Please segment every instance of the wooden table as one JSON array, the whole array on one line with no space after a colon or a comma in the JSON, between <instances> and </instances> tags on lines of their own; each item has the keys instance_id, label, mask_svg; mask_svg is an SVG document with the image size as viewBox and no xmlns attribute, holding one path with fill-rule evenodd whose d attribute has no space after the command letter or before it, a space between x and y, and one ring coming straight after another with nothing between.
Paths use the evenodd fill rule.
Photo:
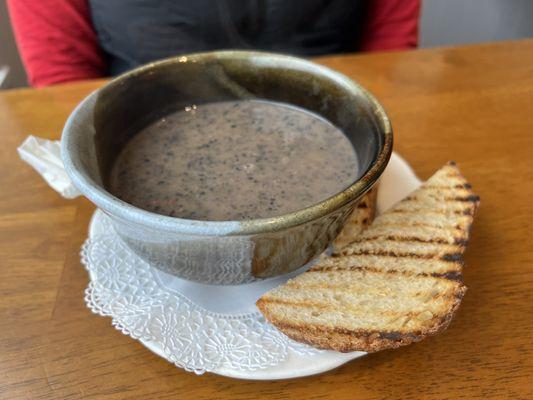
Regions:
<instances>
[{"instance_id":1,"label":"wooden table","mask_svg":"<svg viewBox=\"0 0 533 400\"><path fill-rule=\"evenodd\" d=\"M75 105L103 81L69 84L40 90L24 89L0 93L1 144L0 149L0 399L154 398L163 399L254 399L258 398L341 399L533 398L532 290L533 248L533 72L533 40L454 48L322 58L318 61L353 77L373 92L386 107L395 129L395 149L409 161L421 178L426 178L449 159L455 159L483 199L466 256L465 280L469 290L454 321L444 334L405 348L373 354L319 376L276 382L239 381L210 374L198 376L178 369L111 327L110 319L95 316L84 306L83 293L89 279L80 264L79 253L94 206L84 199L68 201L55 194L31 168L20 161L15 149L29 133L58 140L64 121Z\"/></svg>"}]
</instances>

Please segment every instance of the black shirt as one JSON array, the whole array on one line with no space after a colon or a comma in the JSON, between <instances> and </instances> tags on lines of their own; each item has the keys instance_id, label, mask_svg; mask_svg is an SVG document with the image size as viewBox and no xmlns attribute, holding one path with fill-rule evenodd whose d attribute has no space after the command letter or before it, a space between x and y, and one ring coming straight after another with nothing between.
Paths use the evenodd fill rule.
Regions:
<instances>
[{"instance_id":1,"label":"black shirt","mask_svg":"<svg viewBox=\"0 0 533 400\"><path fill-rule=\"evenodd\" d=\"M159 0L89 0L93 23L101 45L108 60L109 72L114 75L148 62L181 54L220 49L256 49L305 56L309 56L356 51L360 41L362 20L365 14L365 2L353 0Z\"/></svg>"}]
</instances>

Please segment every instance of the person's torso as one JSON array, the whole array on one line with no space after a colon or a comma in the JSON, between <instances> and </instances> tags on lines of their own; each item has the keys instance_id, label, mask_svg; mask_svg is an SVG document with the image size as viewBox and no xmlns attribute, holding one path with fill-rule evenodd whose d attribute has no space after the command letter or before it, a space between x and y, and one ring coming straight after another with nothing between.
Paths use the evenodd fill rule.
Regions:
<instances>
[{"instance_id":1,"label":"person's torso","mask_svg":"<svg viewBox=\"0 0 533 400\"><path fill-rule=\"evenodd\" d=\"M116 74L148 62L181 54L220 49L257 49L304 56L308 56L355 51L359 45L362 22L365 12L365 2L354 0L219 0L89 0L93 23L102 47L108 58L111 74Z\"/></svg>"}]
</instances>

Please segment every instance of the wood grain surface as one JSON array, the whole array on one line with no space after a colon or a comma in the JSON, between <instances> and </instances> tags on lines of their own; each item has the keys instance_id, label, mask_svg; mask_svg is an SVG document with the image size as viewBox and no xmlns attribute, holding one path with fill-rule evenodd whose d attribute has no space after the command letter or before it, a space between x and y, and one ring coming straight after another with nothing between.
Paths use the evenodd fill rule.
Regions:
<instances>
[{"instance_id":1,"label":"wood grain surface","mask_svg":"<svg viewBox=\"0 0 533 400\"><path fill-rule=\"evenodd\" d=\"M80 100L104 81L69 84L38 90L28 89L0 92L0 399L156 399L325 399L443 399L448 398L533 399L533 346L532 342L533 238L533 40L463 47L365 55L325 57L317 60L361 82L381 100L388 112L395 130L395 150L408 160L422 179L427 177L449 159L455 159L482 199L466 258L465 281L469 289L455 320L444 334L405 348L373 354L321 375L294 380L265 382L240 381L209 374L198 376L178 369L113 328L109 319L93 315L84 305L83 293L89 278L79 262L79 248L86 236L88 222L94 207L85 199L63 200L28 166L20 161L15 149L28 134L57 139L67 116Z\"/></svg>"}]
</instances>

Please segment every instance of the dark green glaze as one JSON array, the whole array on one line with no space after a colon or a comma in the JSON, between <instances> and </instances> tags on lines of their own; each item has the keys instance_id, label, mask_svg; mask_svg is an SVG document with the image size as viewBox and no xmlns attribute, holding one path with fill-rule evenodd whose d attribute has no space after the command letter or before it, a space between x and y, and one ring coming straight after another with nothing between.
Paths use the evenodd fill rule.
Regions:
<instances>
[{"instance_id":1,"label":"dark green glaze","mask_svg":"<svg viewBox=\"0 0 533 400\"><path fill-rule=\"evenodd\" d=\"M235 283L246 281L251 275L263 277L278 275L296 269L324 250L340 230L350 212L364 193L374 184L384 170L392 151L392 129L384 111L377 101L361 87L340 74L307 61L292 57L256 52L224 51L178 57L146 65L117 78L87 98L70 117L63 134L63 156L66 169L81 192L111 216L116 230L132 249L155 265L185 278L216 283ZM277 217L239 222L194 221L157 215L138 209L115 198L105 190L111 165L125 142L147 124L171 111L195 104L216 101L257 98L294 104L320 114L342 129L357 149L362 177L343 192L305 209ZM218 278L220 271L232 263L241 265L234 270L235 278Z\"/></svg>"}]
</instances>

